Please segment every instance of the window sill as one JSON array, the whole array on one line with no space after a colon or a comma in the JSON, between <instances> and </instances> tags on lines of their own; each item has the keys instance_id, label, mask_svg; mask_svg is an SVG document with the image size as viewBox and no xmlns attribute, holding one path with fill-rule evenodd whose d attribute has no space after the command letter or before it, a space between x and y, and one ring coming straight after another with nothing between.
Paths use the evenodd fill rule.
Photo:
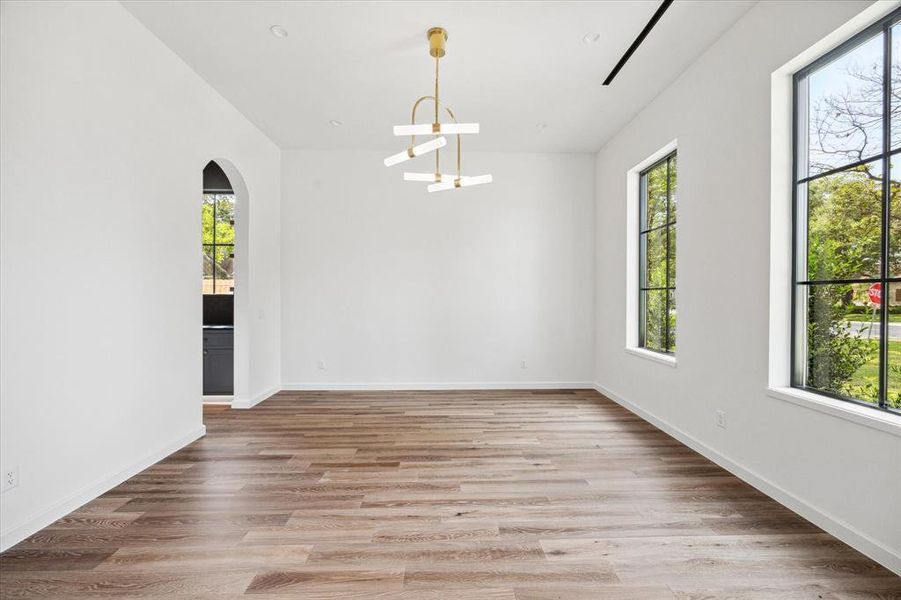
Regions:
<instances>
[{"instance_id":1,"label":"window sill","mask_svg":"<svg viewBox=\"0 0 901 600\"><path fill-rule=\"evenodd\" d=\"M677 367L677 360L675 356L661 353L637 347L626 347L625 351L634 355L660 363L673 368Z\"/></svg>"},{"instance_id":2,"label":"window sill","mask_svg":"<svg viewBox=\"0 0 901 600\"><path fill-rule=\"evenodd\" d=\"M768 387L767 394L771 397L787 401L797 405L873 428L893 435L901 437L901 415L895 414L873 409L799 389L788 387Z\"/></svg>"}]
</instances>

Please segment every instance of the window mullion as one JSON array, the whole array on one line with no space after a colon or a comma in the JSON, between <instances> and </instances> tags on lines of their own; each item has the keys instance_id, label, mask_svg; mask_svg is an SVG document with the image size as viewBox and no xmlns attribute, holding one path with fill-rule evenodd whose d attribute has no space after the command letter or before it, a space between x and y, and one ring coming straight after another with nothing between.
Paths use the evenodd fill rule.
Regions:
<instances>
[{"instance_id":1,"label":"window mullion","mask_svg":"<svg viewBox=\"0 0 901 600\"><path fill-rule=\"evenodd\" d=\"M213 217L212 228L213 242L212 265L213 284L212 293L216 295L217 289L217 260L216 262L217 254L217 229L218 207L218 195L213 194Z\"/></svg>"},{"instance_id":2,"label":"window mullion","mask_svg":"<svg viewBox=\"0 0 901 600\"><path fill-rule=\"evenodd\" d=\"M888 393L888 362L890 337L889 318L890 291L887 280L890 272L888 261L890 254L891 188L891 162L890 158L891 138L891 21L887 21L883 27L883 124L882 191L883 213L882 218L881 275L880 352L879 363L879 387L878 402L880 407L886 408Z\"/></svg>"},{"instance_id":3,"label":"window mullion","mask_svg":"<svg viewBox=\"0 0 901 600\"><path fill-rule=\"evenodd\" d=\"M647 344L647 292L642 292L641 288L647 286L646 265L646 242L647 235L643 235L639 232L639 285L640 289L639 294L639 345L644 348ZM646 216L647 210L647 175L641 175L640 196L639 200L640 206L640 213L643 218L643 222L647 220ZM642 227L642 223L639 223L639 231Z\"/></svg>"},{"instance_id":4,"label":"window mullion","mask_svg":"<svg viewBox=\"0 0 901 600\"><path fill-rule=\"evenodd\" d=\"M675 225L677 221L672 221L648 229L639 231L640 236L641 235L654 232L662 229L671 225Z\"/></svg>"},{"instance_id":5,"label":"window mullion","mask_svg":"<svg viewBox=\"0 0 901 600\"><path fill-rule=\"evenodd\" d=\"M881 151L876 155L850 163L808 176L796 181L796 183L809 183L816 180L833 175L854 169L855 167L859 167L882 159L887 151ZM901 152L900 148L891 154L896 154Z\"/></svg>"},{"instance_id":6,"label":"window mullion","mask_svg":"<svg viewBox=\"0 0 901 600\"><path fill-rule=\"evenodd\" d=\"M647 185L647 173L641 173L639 177L639 233L638 237L639 255L638 270L639 288L638 299L639 335L638 339L640 347L647 347L647 301L648 293L644 288L648 286L647 275L647 234L641 231L647 220Z\"/></svg>"},{"instance_id":7,"label":"window mullion","mask_svg":"<svg viewBox=\"0 0 901 600\"><path fill-rule=\"evenodd\" d=\"M792 180L791 263L791 292L790 305L791 309L790 356L789 372L791 385L806 386L806 351L804 358L800 354L800 349L806 349L806 336L803 343L798 334L800 306L798 302L799 256L798 250L800 230L799 214L800 190L802 186L798 182L801 170L801 159L798 141L801 137L801 128L804 123L806 137L806 112L802 108L806 102L806 80L796 75L793 80L792 109ZM803 319L806 331L806 311ZM805 273L804 280L810 277ZM805 114L802 120L802 110ZM804 169L805 176L808 171Z\"/></svg>"},{"instance_id":8,"label":"window mullion","mask_svg":"<svg viewBox=\"0 0 901 600\"><path fill-rule=\"evenodd\" d=\"M669 352L670 348L670 331L669 324L670 294L668 290L670 285L669 273L670 263L670 237L671 227L667 225L666 230L665 242L666 246L665 251L665 261L664 265L665 273L665 287L668 289L664 293L664 309L662 317L664 321L664 350ZM666 221L669 225L670 219L670 202L671 198L670 181L671 157L668 157L666 164Z\"/></svg>"}]
</instances>

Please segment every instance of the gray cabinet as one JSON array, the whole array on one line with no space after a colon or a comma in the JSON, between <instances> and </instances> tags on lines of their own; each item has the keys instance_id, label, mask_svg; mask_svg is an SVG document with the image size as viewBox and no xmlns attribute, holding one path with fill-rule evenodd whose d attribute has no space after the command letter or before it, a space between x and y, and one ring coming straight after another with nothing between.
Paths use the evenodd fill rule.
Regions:
<instances>
[{"instance_id":1,"label":"gray cabinet","mask_svg":"<svg viewBox=\"0 0 901 600\"><path fill-rule=\"evenodd\" d=\"M233 327L209 327L205 326L203 330L203 395L232 395L234 391Z\"/></svg>"}]
</instances>

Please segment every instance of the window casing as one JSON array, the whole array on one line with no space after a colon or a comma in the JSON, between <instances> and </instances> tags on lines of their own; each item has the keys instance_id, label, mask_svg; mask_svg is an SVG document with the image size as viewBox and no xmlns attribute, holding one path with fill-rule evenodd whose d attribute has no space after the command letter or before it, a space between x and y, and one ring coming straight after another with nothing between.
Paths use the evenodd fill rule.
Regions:
<instances>
[{"instance_id":1,"label":"window casing","mask_svg":"<svg viewBox=\"0 0 901 600\"><path fill-rule=\"evenodd\" d=\"M901 410L901 159L901 95L901 64L901 10L896 11L795 74L793 82L793 145L792 386L885 410Z\"/></svg>"},{"instance_id":2,"label":"window casing","mask_svg":"<svg viewBox=\"0 0 901 600\"><path fill-rule=\"evenodd\" d=\"M234 294L234 216L235 198L233 192L223 193L206 190L203 196L202 219L203 279L203 294Z\"/></svg>"},{"instance_id":3,"label":"window casing","mask_svg":"<svg viewBox=\"0 0 901 600\"><path fill-rule=\"evenodd\" d=\"M639 347L667 354L674 354L676 345L675 264L676 230L676 153L673 152L639 173L639 235L638 324L639 328L638 343Z\"/></svg>"}]
</instances>

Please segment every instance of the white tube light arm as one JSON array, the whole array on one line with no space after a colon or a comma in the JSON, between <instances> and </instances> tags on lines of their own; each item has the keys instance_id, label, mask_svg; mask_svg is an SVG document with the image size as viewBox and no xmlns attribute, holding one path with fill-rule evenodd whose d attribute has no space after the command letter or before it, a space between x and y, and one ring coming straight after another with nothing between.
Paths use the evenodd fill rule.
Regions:
<instances>
[{"instance_id":1,"label":"white tube light arm","mask_svg":"<svg viewBox=\"0 0 901 600\"><path fill-rule=\"evenodd\" d=\"M429 141L407 149L406 151L390 156L384 160L385 166L391 166L403 162L445 146L447 142L446 138L442 136Z\"/></svg>"},{"instance_id":2,"label":"white tube light arm","mask_svg":"<svg viewBox=\"0 0 901 600\"><path fill-rule=\"evenodd\" d=\"M444 123L440 124L426 124L398 125L393 128L395 136L407 136L437 134L445 135L462 134L478 134L480 130L480 123Z\"/></svg>"},{"instance_id":3,"label":"white tube light arm","mask_svg":"<svg viewBox=\"0 0 901 600\"><path fill-rule=\"evenodd\" d=\"M457 188L458 187L466 187L490 183L494 180L491 174L484 175L469 177L461 177L447 182L433 183L427 187L428 192L435 192L448 190Z\"/></svg>"},{"instance_id":4,"label":"white tube light arm","mask_svg":"<svg viewBox=\"0 0 901 600\"><path fill-rule=\"evenodd\" d=\"M453 182L455 176L447 174L424 173L404 172L404 180L409 181L433 183L440 182Z\"/></svg>"}]
</instances>

